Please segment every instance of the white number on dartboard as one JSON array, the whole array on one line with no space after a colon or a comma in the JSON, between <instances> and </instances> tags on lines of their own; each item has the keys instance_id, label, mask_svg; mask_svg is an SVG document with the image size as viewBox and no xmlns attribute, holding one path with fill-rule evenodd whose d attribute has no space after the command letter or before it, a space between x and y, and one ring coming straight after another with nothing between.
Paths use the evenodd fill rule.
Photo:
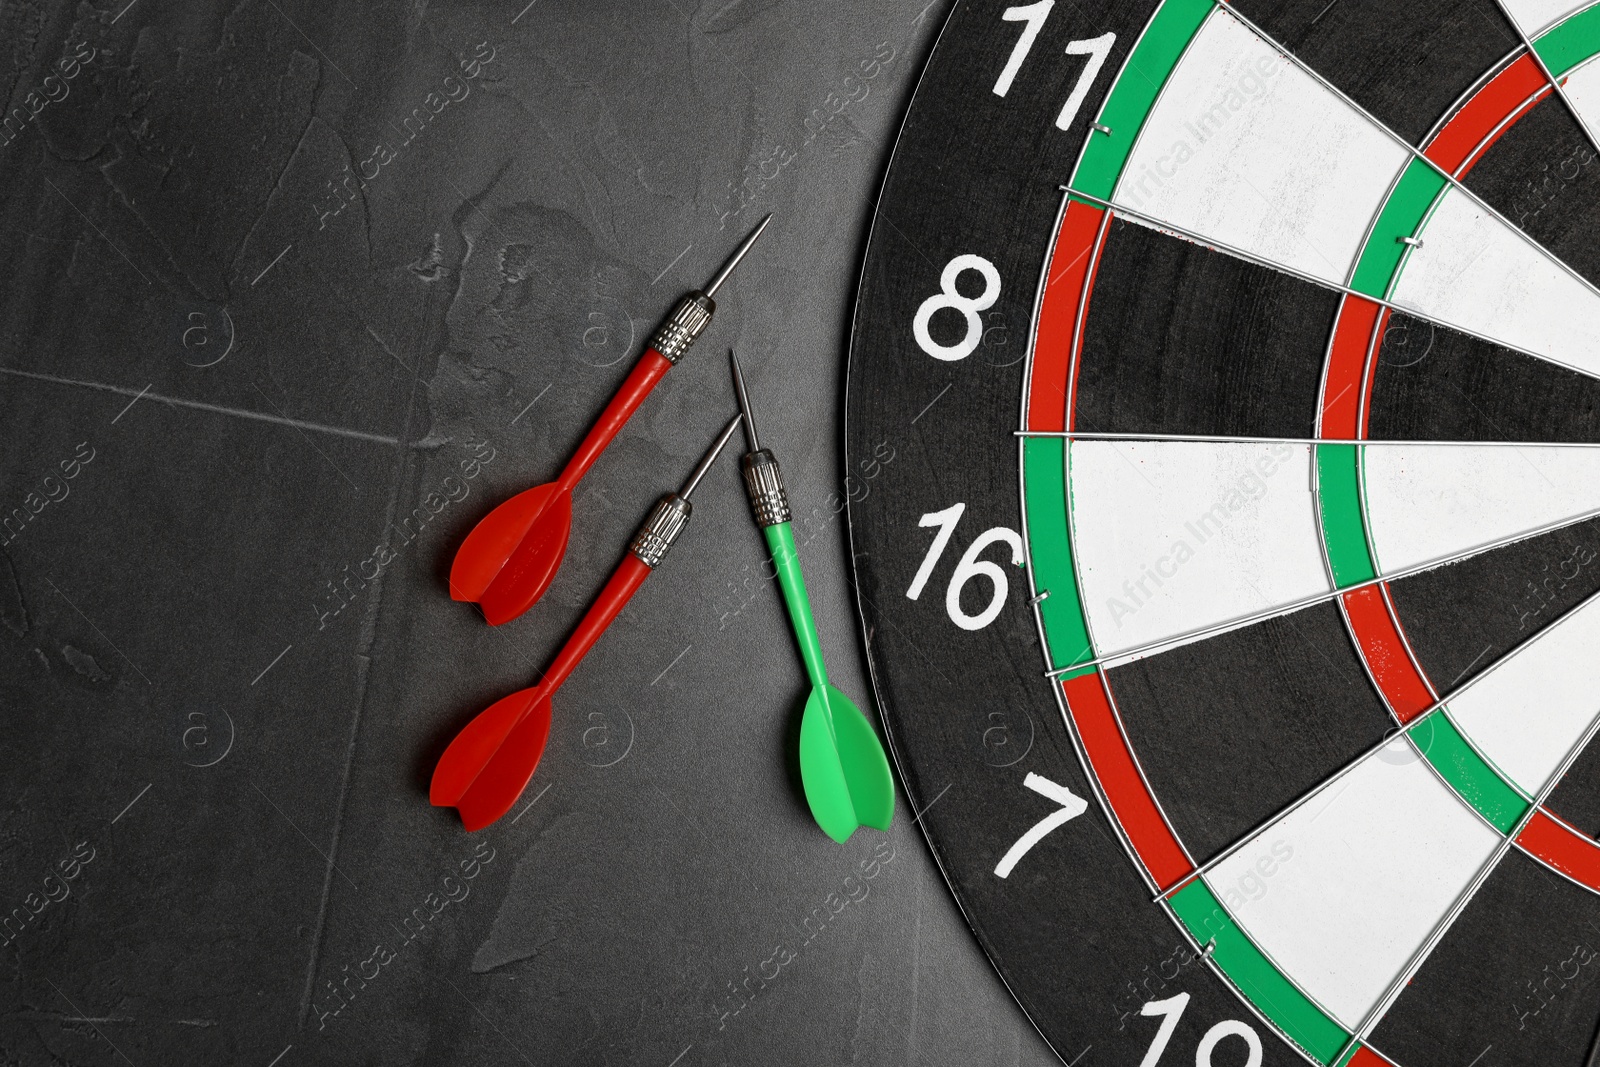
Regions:
<instances>
[{"instance_id":1,"label":"white number on dartboard","mask_svg":"<svg viewBox=\"0 0 1600 1067\"><path fill-rule=\"evenodd\" d=\"M1194 1060L1196 1067L1213 1067L1213 1052L1225 1038L1236 1037L1244 1042L1247 1056L1244 1067L1260 1067L1263 1053L1259 1037L1250 1025L1237 1020L1225 1020L1214 1025L1203 1035L1196 1049ZM1190 1000L1190 994L1186 992L1165 1000L1148 1002L1141 1008L1141 1014L1148 1017L1163 1016L1163 1020L1139 1067L1157 1067Z\"/></svg>"},{"instance_id":2,"label":"white number on dartboard","mask_svg":"<svg viewBox=\"0 0 1600 1067\"><path fill-rule=\"evenodd\" d=\"M1025 27L992 90L998 96L1005 98L1054 5L1055 0L1040 0L1032 4L1008 8L1001 15L1002 20L1010 22L1025 22ZM1056 120L1057 129L1068 130L1092 84L1102 68L1115 41L1115 34L1109 32L1095 38L1070 41L1064 50L1067 55L1083 55L1089 57Z\"/></svg>"},{"instance_id":3,"label":"white number on dartboard","mask_svg":"<svg viewBox=\"0 0 1600 1067\"><path fill-rule=\"evenodd\" d=\"M978 558L983 551L995 543L1004 542L1011 548L1011 564L1020 566L1023 561L1021 535L1008 527L995 527L984 532L975 539L959 559L946 592L945 604L948 615L959 628L971 631L981 630L998 618L1009 590L1008 577L996 563ZM951 539L966 507L965 503L958 503L944 510L923 515L919 521L919 527L938 527L938 532L906 592L907 599L918 600ZM971 579L982 576L991 582L991 600L978 614L968 614L960 604L961 590Z\"/></svg>"},{"instance_id":4,"label":"white number on dartboard","mask_svg":"<svg viewBox=\"0 0 1600 1067\"><path fill-rule=\"evenodd\" d=\"M920 347L929 355L944 361L957 361L965 358L975 351L983 337L984 327L979 313L993 306L1001 293L1001 280L998 270L988 259L974 254L963 254L951 259L941 274L939 293L930 297L919 306L913 321L913 333ZM965 317L965 332L960 341L952 345L939 344L931 336L930 325L935 313L946 309L956 311ZM966 271L975 271L983 278L983 291L974 297L963 296L955 285L960 276Z\"/></svg>"},{"instance_id":5,"label":"white number on dartboard","mask_svg":"<svg viewBox=\"0 0 1600 1067\"><path fill-rule=\"evenodd\" d=\"M1016 841L997 864L993 874L1002 879L1006 879L1019 861L1048 834L1084 812L1088 804L1064 786L1029 771L1024 780L1025 787L1059 804L1060 808L1033 826Z\"/></svg>"}]
</instances>

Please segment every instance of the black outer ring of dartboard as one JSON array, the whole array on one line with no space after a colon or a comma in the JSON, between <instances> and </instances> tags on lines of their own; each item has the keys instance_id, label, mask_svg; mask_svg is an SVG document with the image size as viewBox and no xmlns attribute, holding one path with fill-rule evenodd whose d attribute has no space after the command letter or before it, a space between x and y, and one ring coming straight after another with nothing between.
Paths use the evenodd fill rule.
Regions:
<instances>
[{"instance_id":1,"label":"black outer ring of dartboard","mask_svg":"<svg viewBox=\"0 0 1600 1067\"><path fill-rule=\"evenodd\" d=\"M855 358L855 340L869 260L878 228L879 211L900 151L905 126L910 122L917 100L937 52L963 0L954 0L939 30L922 59L921 68L896 132L894 143L872 199L873 210L863 248L852 296L853 310L841 392L843 416L839 425L839 450L844 478L852 472L850 448L850 385ZM845 517L846 537L852 591L860 633L862 651L876 707L883 708L878 665L872 651L867 615L861 602L855 506L847 492ZM927 850L969 930L977 937L977 927L925 824L920 829ZM984 954L1009 996L1043 1041L1064 1064L1066 1059L1033 1016L996 961L984 949ZM886 716L879 712L876 723L885 740L899 786L909 805L911 798L905 791L906 766Z\"/></svg>"},{"instance_id":2,"label":"black outer ring of dartboard","mask_svg":"<svg viewBox=\"0 0 1600 1067\"><path fill-rule=\"evenodd\" d=\"M849 346L842 389L843 415L840 425L841 454L844 477L853 473L851 443L852 418L851 385L858 367L857 351L873 254L880 237L881 211L898 163L902 164L906 130L917 113L931 69L957 17L970 4L965 0L955 0L922 60L922 65L872 202L874 206L856 280ZM878 722L902 789L913 812L918 809L906 785L911 767L887 712L883 674L885 667L874 653L870 631L870 617L863 603L861 554L865 516L857 513L863 506L847 495L845 518L851 580L865 661L879 715ZM1026 371L1031 362L1041 272L1046 270L1056 231L1048 228L1050 218L1059 226L1060 180L1043 182L1037 194L1052 205L1044 227L1039 231L1036 268L1024 277L1023 300L1028 357L1019 368L1019 387L1013 391L1000 390L1007 410L1015 410L1026 399ZM957 907L1009 995L1053 1053L1065 1064L1069 1059L1030 1009L997 957L990 952L968 900L961 893L926 819L920 825L925 844ZM1289 1042L1247 1000L1240 998L1223 977L1213 976L1225 987L1229 1001L1264 1029L1269 1045L1296 1062L1312 1062ZM1081 763L1081 753L1057 686L1036 675L1038 683L1050 686L1050 694L1040 693L1036 710L1046 719L1053 712L1076 765ZM1027 607L1027 630L1035 644L1030 650L1029 664L1044 663L1046 658L1035 612ZM1020 494L1015 493L1019 466L1013 465L997 488L1021 511ZM1098 795L1099 784L1085 766L1082 771L1092 794L1089 809L1090 817L1107 818ZM1118 843L1117 854L1130 875L1139 870L1115 824L1106 819ZM1082 113L1095 114L1114 80L1110 78L1084 101ZM1137 892L1124 903L1129 911L1160 910L1147 893ZM1020 447L1013 443L1011 425L995 428L1007 438L1007 453L1014 464L1020 464ZM1180 925L1172 923L1172 935L1191 946L1198 959L1201 948ZM1137 20L1127 43L1128 50L1148 23L1148 17ZM1106 64L1107 74L1113 74L1125 58L1126 52ZM1082 139L1074 142L1070 158L1076 160ZM1162 923L1172 922L1166 915L1158 916ZM1100 907L1109 907L1111 901L1101 900ZM1073 1019L1072 1024L1085 1025L1082 1020ZM903 324L909 333L910 317Z\"/></svg>"}]
</instances>

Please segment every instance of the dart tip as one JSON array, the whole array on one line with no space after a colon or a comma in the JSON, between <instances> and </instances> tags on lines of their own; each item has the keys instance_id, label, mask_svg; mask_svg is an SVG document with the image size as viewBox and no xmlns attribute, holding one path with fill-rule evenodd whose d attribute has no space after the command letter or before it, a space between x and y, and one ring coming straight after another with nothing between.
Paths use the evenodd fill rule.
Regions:
<instances>
[{"instance_id":1,"label":"dart tip","mask_svg":"<svg viewBox=\"0 0 1600 1067\"><path fill-rule=\"evenodd\" d=\"M736 414L726 425L678 494L682 499L687 500L718 457L728 441L744 418L743 414Z\"/></svg>"},{"instance_id":2,"label":"dart tip","mask_svg":"<svg viewBox=\"0 0 1600 1067\"><path fill-rule=\"evenodd\" d=\"M750 250L772 219L772 213L768 213L758 224L729 258L714 279L702 290L707 297L713 297L717 291Z\"/></svg>"},{"instance_id":3,"label":"dart tip","mask_svg":"<svg viewBox=\"0 0 1600 1067\"><path fill-rule=\"evenodd\" d=\"M745 427L750 452L760 451L760 445L742 372L736 353L730 348L730 362L737 396Z\"/></svg>"}]
</instances>

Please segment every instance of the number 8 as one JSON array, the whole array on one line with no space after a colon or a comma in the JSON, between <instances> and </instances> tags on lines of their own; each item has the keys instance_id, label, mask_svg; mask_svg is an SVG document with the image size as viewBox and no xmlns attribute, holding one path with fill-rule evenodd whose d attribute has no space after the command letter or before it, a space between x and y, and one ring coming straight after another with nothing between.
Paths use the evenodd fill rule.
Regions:
<instances>
[{"instance_id":1,"label":"number 8","mask_svg":"<svg viewBox=\"0 0 1600 1067\"><path fill-rule=\"evenodd\" d=\"M979 313L994 305L1001 292L1001 279L995 266L986 258L973 254L964 254L954 258L945 266L940 279L941 292L929 298L920 305L913 322L913 332L919 346L929 355L944 361L956 361L966 358L978 347L983 335L983 326ZM961 312L966 317L966 333L956 345L942 345L934 341L928 329L935 312L947 308ZM969 270L977 271L984 278L984 289L977 297L967 298L956 290L956 281L963 272Z\"/></svg>"}]
</instances>

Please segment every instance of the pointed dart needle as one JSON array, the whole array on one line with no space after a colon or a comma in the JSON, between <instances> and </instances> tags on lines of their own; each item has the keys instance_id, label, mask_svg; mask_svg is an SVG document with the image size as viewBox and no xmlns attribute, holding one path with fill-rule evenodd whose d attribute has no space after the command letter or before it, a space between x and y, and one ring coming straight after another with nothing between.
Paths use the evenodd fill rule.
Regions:
<instances>
[{"instance_id":1,"label":"pointed dart needle","mask_svg":"<svg viewBox=\"0 0 1600 1067\"><path fill-rule=\"evenodd\" d=\"M516 618L539 600L553 579L563 560L571 530L572 494L578 483L669 369L681 359L712 320L716 307L713 296L747 254L772 219L769 213L742 242L704 289L688 293L654 334L647 349L580 444L556 481L529 489L500 504L475 526L457 551L450 574L450 594L456 600L478 602L487 621L495 626Z\"/></svg>"},{"instance_id":2,"label":"pointed dart needle","mask_svg":"<svg viewBox=\"0 0 1600 1067\"><path fill-rule=\"evenodd\" d=\"M801 571L790 522L791 514L777 461L771 451L761 447L742 372L736 355L730 351L732 371L750 449L741 462L747 492L757 524L762 526L811 687L802 716L800 738L802 784L815 821L832 839L843 844L861 824L885 831L890 827L894 803L893 779L881 744L868 719L843 693L828 683L818 635Z\"/></svg>"},{"instance_id":3,"label":"pointed dart needle","mask_svg":"<svg viewBox=\"0 0 1600 1067\"><path fill-rule=\"evenodd\" d=\"M689 497L743 419L737 414L727 425L680 491L663 496L644 522L623 559L536 686L506 696L479 714L454 738L436 765L429 792L432 805L457 807L466 830L473 831L489 825L510 810L524 790L542 755L551 725L551 699L686 528L692 509Z\"/></svg>"}]
</instances>

